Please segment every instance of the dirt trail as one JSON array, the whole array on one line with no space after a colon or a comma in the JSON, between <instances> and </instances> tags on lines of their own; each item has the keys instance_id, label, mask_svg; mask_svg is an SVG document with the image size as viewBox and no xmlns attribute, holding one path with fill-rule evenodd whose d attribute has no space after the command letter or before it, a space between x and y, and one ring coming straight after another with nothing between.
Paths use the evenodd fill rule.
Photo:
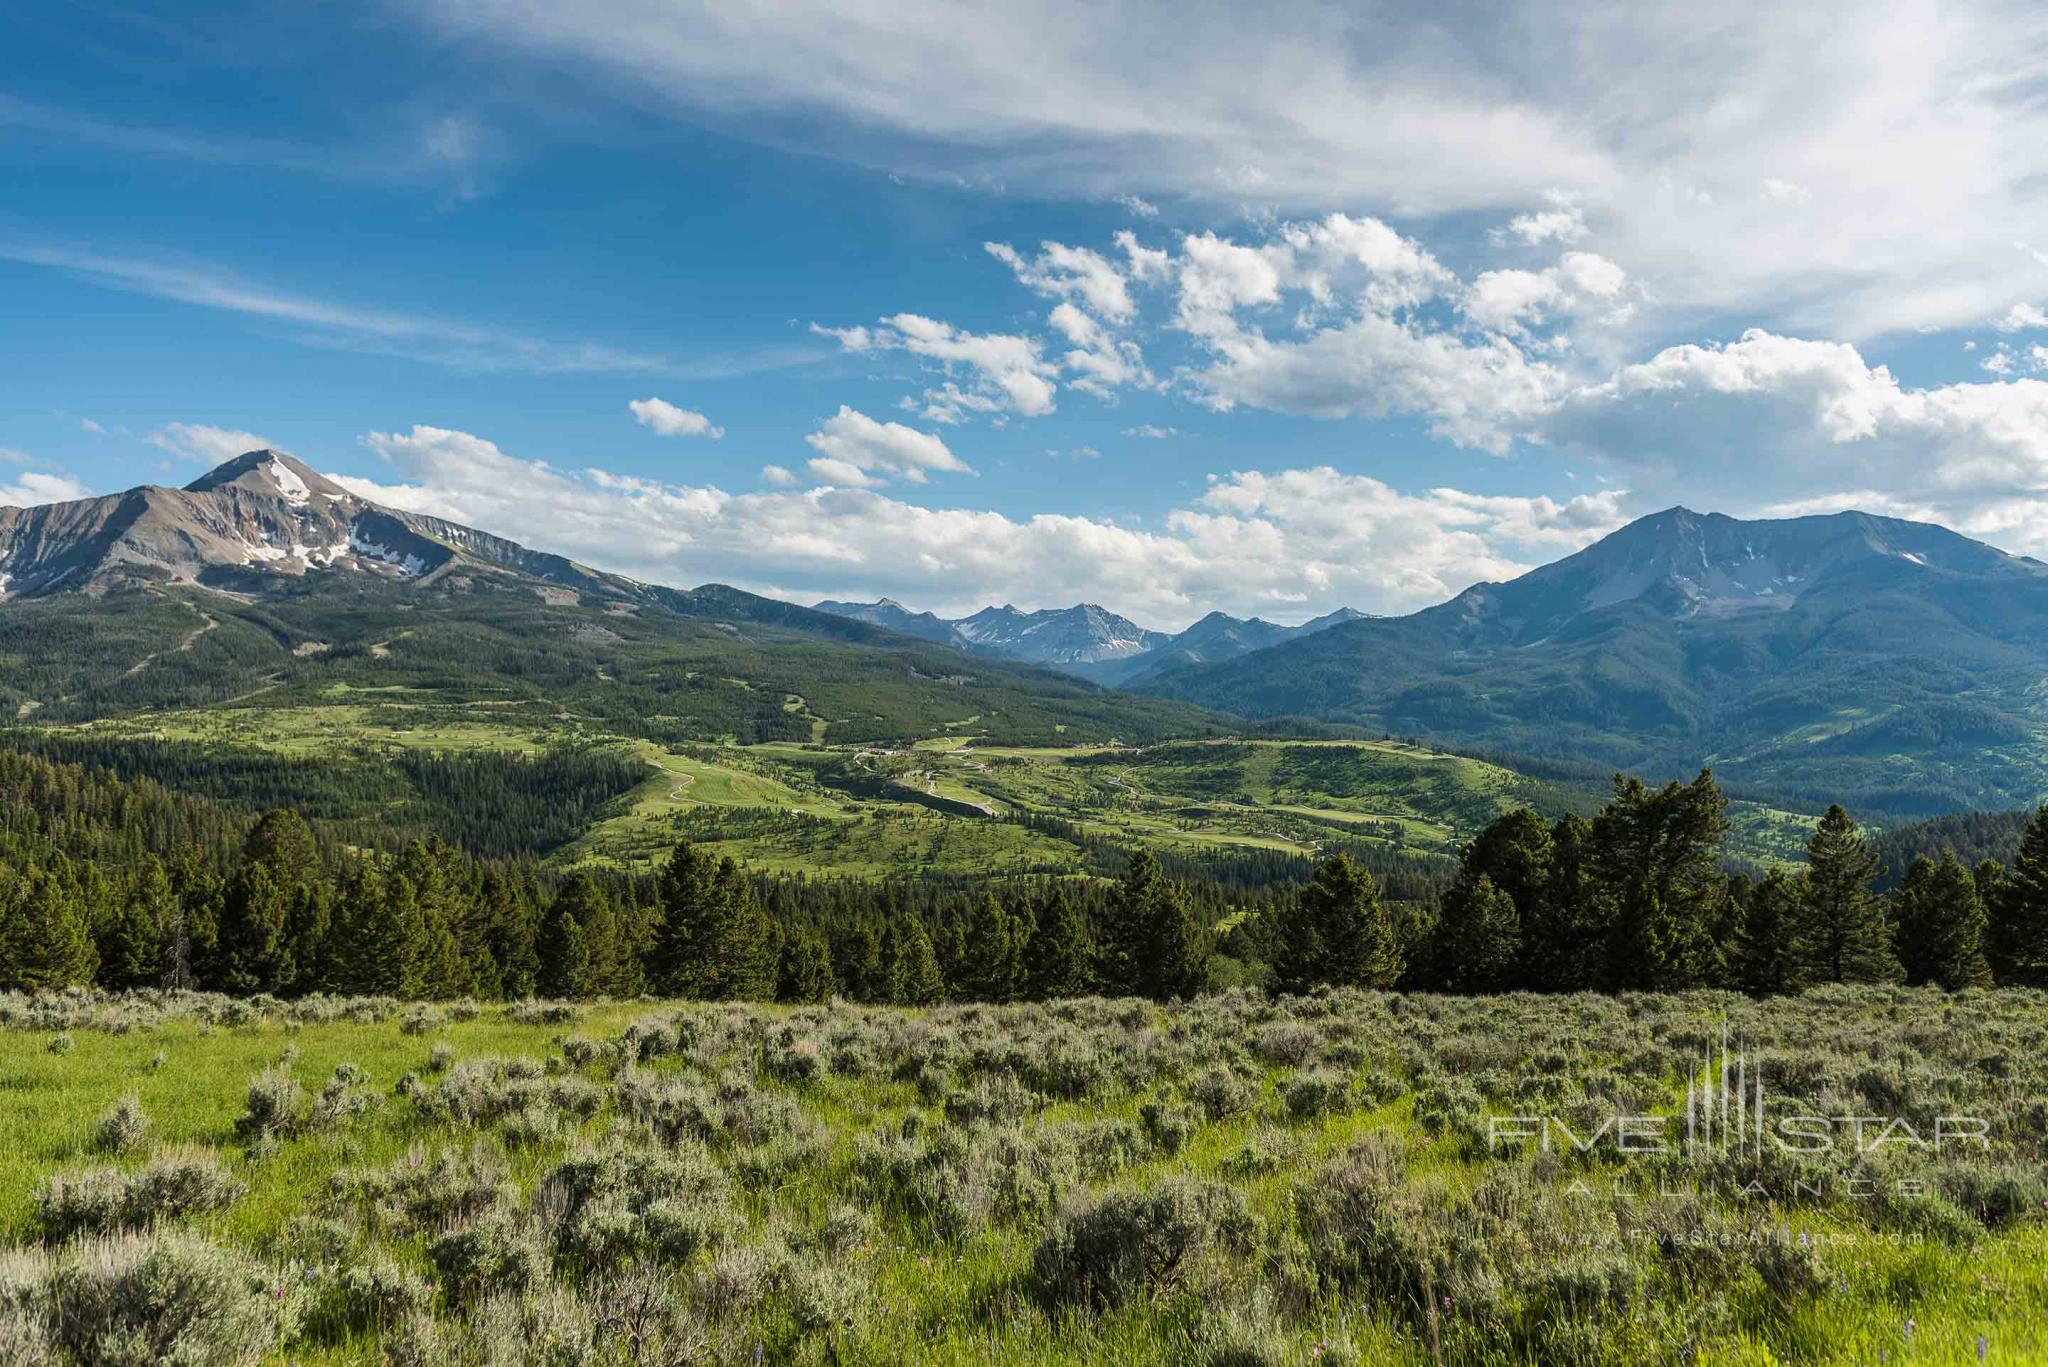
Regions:
<instances>
[{"instance_id":1,"label":"dirt trail","mask_svg":"<svg viewBox=\"0 0 2048 1367\"><path fill-rule=\"evenodd\" d=\"M169 653L185 653L190 651L199 639L219 626L219 621L203 611L195 608L202 619L202 624L191 631ZM159 658L159 652L150 652L124 672L127 678L140 673Z\"/></svg>"}]
</instances>

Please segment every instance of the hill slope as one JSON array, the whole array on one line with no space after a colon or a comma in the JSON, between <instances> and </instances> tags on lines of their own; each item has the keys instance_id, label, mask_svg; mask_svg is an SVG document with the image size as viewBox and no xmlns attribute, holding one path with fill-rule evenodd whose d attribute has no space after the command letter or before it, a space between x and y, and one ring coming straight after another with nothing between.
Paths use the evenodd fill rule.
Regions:
<instances>
[{"instance_id":1,"label":"hill slope","mask_svg":"<svg viewBox=\"0 0 2048 1367\"><path fill-rule=\"evenodd\" d=\"M2048 567L1930 525L1856 513L1756 522L1675 509L1635 522L1581 552L1508 583L1478 585L1446 603L1403 618L1355 621L1222 663L1185 667L1145 684L1146 690L1253 717L1306 715L1450 741L1671 774L1711 762L1726 779L1811 800L1837 798L1895 814L2031 802L2048 790L2048 709L2039 693L2048 671Z\"/></svg>"}]
</instances>

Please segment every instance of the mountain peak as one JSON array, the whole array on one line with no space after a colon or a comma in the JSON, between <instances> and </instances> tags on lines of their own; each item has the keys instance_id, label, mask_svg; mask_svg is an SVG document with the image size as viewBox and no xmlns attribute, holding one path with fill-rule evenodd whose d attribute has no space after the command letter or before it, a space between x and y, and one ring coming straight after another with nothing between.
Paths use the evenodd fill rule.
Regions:
<instances>
[{"instance_id":1,"label":"mountain peak","mask_svg":"<svg viewBox=\"0 0 2048 1367\"><path fill-rule=\"evenodd\" d=\"M287 452L264 448L247 452L222 463L185 486L185 493L208 494L232 485L284 497L288 502L301 503L312 497L346 501L352 497L344 488L320 474Z\"/></svg>"}]
</instances>

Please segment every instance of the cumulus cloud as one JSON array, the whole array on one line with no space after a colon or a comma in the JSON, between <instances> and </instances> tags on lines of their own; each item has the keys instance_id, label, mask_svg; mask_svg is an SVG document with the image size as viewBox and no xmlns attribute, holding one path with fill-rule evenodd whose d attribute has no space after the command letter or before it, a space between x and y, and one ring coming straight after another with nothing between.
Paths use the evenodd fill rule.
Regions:
<instances>
[{"instance_id":1,"label":"cumulus cloud","mask_svg":"<svg viewBox=\"0 0 2048 1367\"><path fill-rule=\"evenodd\" d=\"M2048 381L2028 378L1912 389L1848 344L1786 337L1754 329L1728 345L1671 347L1570 393L1540 426L1545 438L1681 495L1723 505L1732 499L1745 507L1808 505L1846 489L1862 490L1889 506L1908 507L1965 530L1997 528L2009 549L2048 550L2048 530L2020 529L2015 507L2032 507L2034 529L2048 500Z\"/></svg>"},{"instance_id":2,"label":"cumulus cloud","mask_svg":"<svg viewBox=\"0 0 2048 1367\"><path fill-rule=\"evenodd\" d=\"M723 437L724 429L713 424L704 414L681 408L659 398L651 398L629 401L628 407L637 422L663 436L676 437L703 437L716 440Z\"/></svg>"},{"instance_id":3,"label":"cumulus cloud","mask_svg":"<svg viewBox=\"0 0 2048 1367\"><path fill-rule=\"evenodd\" d=\"M940 437L894 422L881 422L844 405L804 440L820 454L809 462L810 471L824 482L854 487L873 487L883 482L880 475L895 475L916 483L927 482L928 472L973 473L969 466L959 460Z\"/></svg>"},{"instance_id":4,"label":"cumulus cloud","mask_svg":"<svg viewBox=\"0 0 2048 1367\"><path fill-rule=\"evenodd\" d=\"M1996 323L1998 330L2008 333L2043 328L2048 328L2048 314L2040 306L2027 302L2021 302L2013 305Z\"/></svg>"},{"instance_id":5,"label":"cumulus cloud","mask_svg":"<svg viewBox=\"0 0 2048 1367\"><path fill-rule=\"evenodd\" d=\"M1020 282L1048 297L1063 299L1078 298L1106 319L1119 322L1129 320L1135 309L1124 275L1114 264L1093 250L1047 241L1036 258L1025 258L1007 243L985 242L984 249L1010 267Z\"/></svg>"},{"instance_id":6,"label":"cumulus cloud","mask_svg":"<svg viewBox=\"0 0 2048 1367\"><path fill-rule=\"evenodd\" d=\"M203 424L172 422L159 427L149 437L153 444L178 456L215 465L253 450L273 448L276 444L265 437L248 431Z\"/></svg>"},{"instance_id":7,"label":"cumulus cloud","mask_svg":"<svg viewBox=\"0 0 2048 1367\"><path fill-rule=\"evenodd\" d=\"M882 319L879 326L835 328L813 324L814 331L834 338L851 353L899 350L937 362L950 378L924 395L922 412L928 420L955 423L974 413L1040 416L1054 411L1057 370L1043 358L1038 340L1018 334L976 334L915 313L901 313ZM965 378L964 386L951 376Z\"/></svg>"},{"instance_id":8,"label":"cumulus cloud","mask_svg":"<svg viewBox=\"0 0 2048 1367\"><path fill-rule=\"evenodd\" d=\"M893 596L945 611L967 610L993 599L1027 600L1035 606L1098 600L1164 625L1184 624L1215 608L1298 621L1343 604L1381 612L1423 607L1479 580L1505 578L1597 536L1620 520L1620 493L1569 501L1482 496L1441 489L1407 495L1373 479L1324 468L1216 475L1202 496L1149 527L1054 513L1017 519L994 511L928 508L867 489L834 484L747 493L669 485L592 470L570 471L510 455L484 437L418 425L406 433L370 433L363 439L399 481L343 480L364 497L455 519L640 578L683 585L715 579L805 599L826 595Z\"/></svg>"},{"instance_id":9,"label":"cumulus cloud","mask_svg":"<svg viewBox=\"0 0 2048 1367\"><path fill-rule=\"evenodd\" d=\"M1317 331L1298 341L1275 341L1256 334L1237 335L1218 346L1216 363L1192 377L1200 395L1222 411L1243 405L1324 418L1426 415L1433 433L1462 445L1504 454L1515 437L1551 410L1568 381L1550 363L1530 358L1505 337L1468 339L1372 313L1347 323Z\"/></svg>"},{"instance_id":10,"label":"cumulus cloud","mask_svg":"<svg viewBox=\"0 0 2048 1367\"><path fill-rule=\"evenodd\" d=\"M91 496L88 487L68 475L29 471L21 474L12 482L0 484L0 506L23 507L80 500Z\"/></svg>"},{"instance_id":11,"label":"cumulus cloud","mask_svg":"<svg viewBox=\"0 0 2048 1367\"><path fill-rule=\"evenodd\" d=\"M1530 245L1551 241L1574 242L1586 237L1588 230L1579 206L1566 203L1549 209L1525 213L1512 218L1500 235L1510 236Z\"/></svg>"},{"instance_id":12,"label":"cumulus cloud","mask_svg":"<svg viewBox=\"0 0 2048 1367\"><path fill-rule=\"evenodd\" d=\"M1627 287L1626 273L1615 263L1593 252L1566 252L1555 266L1538 271L1502 269L1480 272L1467 289L1459 305L1469 321L1482 329L1522 337L1535 327L1567 314L1586 314L1598 310L1606 323L1626 321L1630 309L1622 300Z\"/></svg>"}]
</instances>

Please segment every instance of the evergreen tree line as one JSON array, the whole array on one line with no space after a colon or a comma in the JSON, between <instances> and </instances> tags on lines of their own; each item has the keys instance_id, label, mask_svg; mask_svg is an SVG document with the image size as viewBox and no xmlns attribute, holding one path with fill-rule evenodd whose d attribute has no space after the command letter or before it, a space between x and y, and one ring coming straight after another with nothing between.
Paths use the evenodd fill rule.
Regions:
<instances>
[{"instance_id":1,"label":"evergreen tree line","mask_svg":"<svg viewBox=\"0 0 2048 1367\"><path fill-rule=\"evenodd\" d=\"M367 750L309 765L302 760L241 745L0 729L0 749L112 776L131 783L150 782L254 816L287 805L334 838L395 851L410 836L436 835L481 858L539 857L576 838L652 772L644 761L613 746L562 744L532 756L494 751L443 753L409 749L392 756Z\"/></svg>"},{"instance_id":2,"label":"evergreen tree line","mask_svg":"<svg viewBox=\"0 0 2048 1367\"><path fill-rule=\"evenodd\" d=\"M1873 891L1879 868L1870 844L1839 806L1819 821L1804 866L1750 878L1725 872L1726 803L1711 774L1660 789L1617 778L1611 802L1590 818L1514 811L1487 825L1466 849L1455 881L1434 901L1390 900L1371 872L1344 853L1322 859L1306 886L1249 892L1175 878L1144 850L1114 880L1049 877L995 884L765 877L682 841L650 876L590 869L566 876L525 861L482 861L437 840L413 840L394 852L329 846L290 808L237 824L157 788L24 757L0 756L0 928L0 988L188 986L234 992L387 994L409 998L659 996L901 1003L1048 998L1095 992L1169 998L1235 982L1298 992L1326 984L1467 992L1656 989L1721 986L1771 994L1831 981L2048 985L2048 807L2031 823L2010 866L1919 857L1892 895Z\"/></svg>"},{"instance_id":3,"label":"evergreen tree line","mask_svg":"<svg viewBox=\"0 0 2048 1367\"><path fill-rule=\"evenodd\" d=\"M1967 867L1951 849L1917 854L1889 895L1875 891L1885 873L1872 843L1840 805L1829 807L1808 843L1804 868L1776 867L1757 878L1725 872L1726 799L1708 771L1692 782L1655 789L1617 777L1611 802L1590 820L1569 815L1553 823L1526 809L1505 814L1485 828L1466 850L1457 878L1417 942L1406 986L1463 992L1729 988L1767 995L1830 982L1934 984L1951 989L1988 985L2048 986L2048 806L2034 813L2010 867L1989 859Z\"/></svg>"}]
</instances>

